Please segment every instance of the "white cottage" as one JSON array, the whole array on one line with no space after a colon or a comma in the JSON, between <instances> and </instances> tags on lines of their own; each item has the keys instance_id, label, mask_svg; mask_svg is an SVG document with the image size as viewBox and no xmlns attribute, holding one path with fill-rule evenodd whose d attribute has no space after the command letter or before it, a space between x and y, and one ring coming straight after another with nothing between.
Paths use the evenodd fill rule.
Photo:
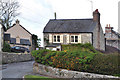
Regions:
<instances>
[{"instance_id":1,"label":"white cottage","mask_svg":"<svg viewBox=\"0 0 120 80\"><path fill-rule=\"evenodd\" d=\"M48 22L43 31L44 35L44 46L46 49L57 50L61 50L61 44L69 44L86 43L91 43L96 49L105 51L105 40L104 35L100 22L100 14L97 8L93 13L93 18L91 19L52 19Z\"/></svg>"}]
</instances>

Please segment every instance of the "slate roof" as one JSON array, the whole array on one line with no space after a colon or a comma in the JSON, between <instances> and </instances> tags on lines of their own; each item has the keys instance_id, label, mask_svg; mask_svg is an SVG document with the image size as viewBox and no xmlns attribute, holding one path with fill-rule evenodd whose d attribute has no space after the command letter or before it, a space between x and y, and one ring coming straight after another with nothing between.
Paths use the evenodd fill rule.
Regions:
<instances>
[{"instance_id":1,"label":"slate roof","mask_svg":"<svg viewBox=\"0 0 120 80\"><path fill-rule=\"evenodd\" d=\"M49 21L45 27L43 31L43 33L72 33L87 32L93 32L94 29L96 25L96 22L93 22L93 19L53 19L49 20Z\"/></svg>"}]
</instances>

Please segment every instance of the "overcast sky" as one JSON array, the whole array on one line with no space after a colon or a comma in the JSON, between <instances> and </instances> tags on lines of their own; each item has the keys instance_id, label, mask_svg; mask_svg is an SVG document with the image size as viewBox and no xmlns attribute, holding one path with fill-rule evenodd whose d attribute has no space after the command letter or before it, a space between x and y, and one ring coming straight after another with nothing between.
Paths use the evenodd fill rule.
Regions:
<instances>
[{"instance_id":1,"label":"overcast sky","mask_svg":"<svg viewBox=\"0 0 120 80\"><path fill-rule=\"evenodd\" d=\"M20 3L20 7L19 9L20 15L16 18L20 20L20 24L33 34L35 34L39 36L42 40L43 42L43 29L49 20L50 19L54 19L54 12L58 13L57 14L57 19L77 19L88 18L92 18L92 12L96 9L98 9L101 15L101 24L104 31L104 27L105 29L106 24L110 24L113 28L114 26L114 30L117 31L118 27L118 1L120 1L120 0L18 0Z\"/></svg>"}]
</instances>

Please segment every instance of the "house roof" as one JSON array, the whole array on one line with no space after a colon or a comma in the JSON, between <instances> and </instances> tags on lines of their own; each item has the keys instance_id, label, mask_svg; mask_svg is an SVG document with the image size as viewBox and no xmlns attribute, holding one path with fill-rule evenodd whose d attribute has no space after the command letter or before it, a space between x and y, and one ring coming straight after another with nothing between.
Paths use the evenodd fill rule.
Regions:
<instances>
[{"instance_id":1,"label":"house roof","mask_svg":"<svg viewBox=\"0 0 120 80\"><path fill-rule=\"evenodd\" d=\"M49 21L45 27L43 31L43 33L72 33L87 32L93 32L94 29L96 25L96 22L93 22L93 19L53 19L49 20Z\"/></svg>"}]
</instances>

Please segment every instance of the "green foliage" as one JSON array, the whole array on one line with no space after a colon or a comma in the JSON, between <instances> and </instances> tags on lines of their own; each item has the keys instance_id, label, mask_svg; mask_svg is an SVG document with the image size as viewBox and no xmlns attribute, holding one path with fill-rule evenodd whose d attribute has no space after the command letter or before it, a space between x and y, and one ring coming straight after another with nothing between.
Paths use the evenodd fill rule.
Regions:
<instances>
[{"instance_id":1,"label":"green foliage","mask_svg":"<svg viewBox=\"0 0 120 80\"><path fill-rule=\"evenodd\" d=\"M2 51L5 52L11 52L11 48L9 44L5 42L4 42Z\"/></svg>"},{"instance_id":2,"label":"green foliage","mask_svg":"<svg viewBox=\"0 0 120 80\"><path fill-rule=\"evenodd\" d=\"M90 66L89 64L90 68L89 66L88 71L91 72L98 73L112 75L117 74L118 75L119 74L120 75L119 71L120 67L118 64L119 63L118 60L119 56L120 58L120 54L116 53L112 54L96 54L96 55L91 62Z\"/></svg>"},{"instance_id":3,"label":"green foliage","mask_svg":"<svg viewBox=\"0 0 120 80\"><path fill-rule=\"evenodd\" d=\"M34 34L32 36L32 44L34 45L34 49L38 48L40 45L40 43L41 39L38 39L38 36Z\"/></svg>"},{"instance_id":4,"label":"green foliage","mask_svg":"<svg viewBox=\"0 0 120 80\"><path fill-rule=\"evenodd\" d=\"M57 51L43 50L33 51L32 54L35 58L35 60L39 63L46 65L49 65L54 67L66 69L71 70L81 71L90 72L98 73L102 74L119 75L118 70L118 55L116 54L107 54L107 55L100 53L93 48L91 44L87 43L85 44L78 44L66 45L62 45L62 51ZM120 54L119 55L120 57Z\"/></svg>"}]
</instances>

